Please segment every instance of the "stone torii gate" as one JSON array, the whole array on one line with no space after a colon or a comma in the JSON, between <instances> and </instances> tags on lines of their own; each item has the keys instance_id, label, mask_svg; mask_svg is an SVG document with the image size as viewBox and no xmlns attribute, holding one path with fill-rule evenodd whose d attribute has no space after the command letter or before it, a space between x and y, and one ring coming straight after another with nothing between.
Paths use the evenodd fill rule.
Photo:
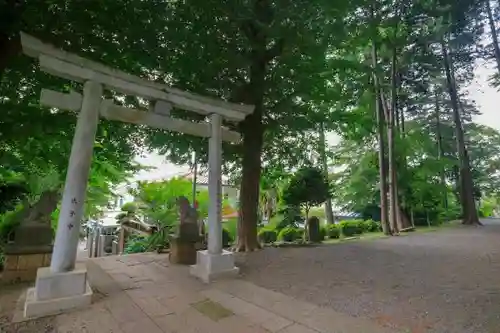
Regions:
<instances>
[{"instance_id":1,"label":"stone torii gate","mask_svg":"<svg viewBox=\"0 0 500 333\"><path fill-rule=\"evenodd\" d=\"M209 138L209 187L208 250L197 252L197 263L191 267L191 273L207 283L216 276L237 274L239 268L235 267L233 254L222 249L221 203L221 175L222 141L236 142L240 141L240 134L222 127L222 119L238 122L253 112L254 106L232 104L174 89L166 85L142 79L58 49L22 32L21 43L24 54L39 59L40 69L52 75L83 83L83 95L73 91L67 94L46 89L42 89L40 101L42 105L78 113L77 124L73 140L52 257L51 266L38 269L35 287L28 290L24 311L25 318L29 318L59 313L67 309L89 305L91 301L92 291L88 282L85 265L75 264L78 244L79 232L92 157L94 143L99 117L114 120L137 124ZM150 110L134 109L115 105L112 100L102 100L104 88L120 93L140 97L150 101ZM210 122L193 122L177 119L169 115L172 107L178 108L209 116Z\"/></svg>"}]
</instances>

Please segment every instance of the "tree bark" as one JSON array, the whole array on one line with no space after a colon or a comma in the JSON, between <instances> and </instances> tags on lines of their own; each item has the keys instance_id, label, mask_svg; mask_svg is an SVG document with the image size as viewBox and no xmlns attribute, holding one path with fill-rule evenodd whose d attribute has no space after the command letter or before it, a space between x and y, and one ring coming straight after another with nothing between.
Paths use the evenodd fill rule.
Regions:
<instances>
[{"instance_id":1,"label":"tree bark","mask_svg":"<svg viewBox=\"0 0 500 333\"><path fill-rule=\"evenodd\" d=\"M497 70L500 75L500 47L498 41L498 35L496 30L495 21L493 16L492 9L490 4L490 0L485 0L486 8L488 19L489 26L491 31L492 42L494 50L494 57L496 61L497 65Z\"/></svg>"},{"instance_id":2,"label":"tree bark","mask_svg":"<svg viewBox=\"0 0 500 333\"><path fill-rule=\"evenodd\" d=\"M257 238L257 228L259 201L259 182L261 174L261 156L263 144L263 126L262 122L263 102L262 95L255 105L255 109L254 113L246 118L241 125L243 137L242 178L240 192L240 211L238 223L238 237L235 251L251 251L261 248Z\"/></svg>"},{"instance_id":3,"label":"tree bark","mask_svg":"<svg viewBox=\"0 0 500 333\"><path fill-rule=\"evenodd\" d=\"M257 227L259 199L259 184L261 173L261 157L263 145L264 126L263 122L265 85L265 78L268 64L283 52L284 40L277 40L272 47L268 48L269 41L265 26L271 24L273 19L273 10L269 0L255 0L253 9L255 16L255 20L247 20L240 26L252 46L250 70L250 82L244 90L244 102L254 105L256 110L239 124L243 138L242 179L240 193L240 211L238 225L238 238L235 251L252 251L260 248L257 236Z\"/></svg>"},{"instance_id":4,"label":"tree bark","mask_svg":"<svg viewBox=\"0 0 500 333\"><path fill-rule=\"evenodd\" d=\"M435 95L435 106L436 128L436 133L437 153L438 161L442 161L443 157L443 153L442 136L441 131L440 108L438 95L438 93L436 90ZM448 196L446 184L445 174L445 170L444 165L440 172L440 182L445 190L443 194L443 206L446 210L448 207Z\"/></svg>"},{"instance_id":5,"label":"tree bark","mask_svg":"<svg viewBox=\"0 0 500 333\"><path fill-rule=\"evenodd\" d=\"M473 183L469 159L465 145L464 132L459 108L458 95L454 79L452 76L452 67L453 65L446 46L444 39L441 39L441 46L443 58L443 62L446 75L448 92L450 96L453 111L453 115L457 144L457 149L459 157L461 186L463 218L463 224L474 225L481 225L478 216L475 202L473 194Z\"/></svg>"},{"instance_id":6,"label":"tree bark","mask_svg":"<svg viewBox=\"0 0 500 333\"><path fill-rule=\"evenodd\" d=\"M21 50L20 36L19 32L22 14L24 7L24 1L18 0L4 0L0 6L0 81L3 76L4 72L12 58L18 54Z\"/></svg>"},{"instance_id":7,"label":"tree bark","mask_svg":"<svg viewBox=\"0 0 500 333\"><path fill-rule=\"evenodd\" d=\"M324 125L322 122L320 125L320 133L319 131L320 137L320 143L319 141L320 147L320 155L322 167L323 171L325 174L326 179L328 179L328 167L326 153L326 142L324 130ZM328 198L325 202L324 206L325 210L325 216L328 224L333 224L334 222L333 212L332 207L332 202L331 198Z\"/></svg>"},{"instance_id":8,"label":"tree bark","mask_svg":"<svg viewBox=\"0 0 500 333\"><path fill-rule=\"evenodd\" d=\"M380 88L377 74L373 73L373 81L375 96L375 110L378 128L379 158L379 181L380 197L381 223L384 235L392 235L391 228L389 223L387 207L388 202L387 197L387 172L385 164L385 144L384 140L385 118L384 111L382 105L380 93ZM372 40L372 66L375 71L378 62L377 47L375 40Z\"/></svg>"},{"instance_id":9,"label":"tree bark","mask_svg":"<svg viewBox=\"0 0 500 333\"><path fill-rule=\"evenodd\" d=\"M388 148L389 180L389 219L393 231L397 232L402 229L401 220L398 215L399 215L397 184L397 178L395 158L395 143L394 124L396 104L396 50L394 47L393 50L391 64L391 107L387 111L388 120L387 123Z\"/></svg>"}]
</instances>

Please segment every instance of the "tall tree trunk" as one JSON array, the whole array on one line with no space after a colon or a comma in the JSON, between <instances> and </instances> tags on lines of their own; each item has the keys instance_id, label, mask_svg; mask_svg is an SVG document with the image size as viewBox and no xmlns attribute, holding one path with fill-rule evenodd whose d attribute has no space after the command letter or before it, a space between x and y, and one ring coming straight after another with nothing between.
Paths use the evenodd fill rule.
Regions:
<instances>
[{"instance_id":1,"label":"tall tree trunk","mask_svg":"<svg viewBox=\"0 0 500 333\"><path fill-rule=\"evenodd\" d=\"M435 94L435 106L436 128L436 135L437 151L438 161L442 161L443 157L442 132L441 131L440 108L438 95L438 91L436 89ZM443 206L446 210L448 207L448 196L446 183L445 176L445 169L443 164L440 173L440 182L445 190L443 194Z\"/></svg>"},{"instance_id":2,"label":"tall tree trunk","mask_svg":"<svg viewBox=\"0 0 500 333\"><path fill-rule=\"evenodd\" d=\"M388 147L389 191L389 219L393 231L397 232L403 228L399 216L397 185L397 174L395 156L395 146L394 139L395 141L394 125L396 102L396 84L396 50L394 47L391 62L391 106L387 111L387 125Z\"/></svg>"},{"instance_id":3,"label":"tall tree trunk","mask_svg":"<svg viewBox=\"0 0 500 333\"><path fill-rule=\"evenodd\" d=\"M21 50L20 36L19 33L21 18L25 3L21 0L2 0L0 3L0 80L3 76L4 72L12 58L18 54Z\"/></svg>"},{"instance_id":4,"label":"tall tree trunk","mask_svg":"<svg viewBox=\"0 0 500 333\"><path fill-rule=\"evenodd\" d=\"M324 130L324 125L322 122L320 125L320 130L319 134L320 136L319 141L320 155L323 172L324 172L326 179L328 179L328 166L326 154L326 142ZM333 224L334 220L332 206L332 201L329 197L325 202L324 206L325 210L325 216L328 224Z\"/></svg>"},{"instance_id":5,"label":"tall tree trunk","mask_svg":"<svg viewBox=\"0 0 500 333\"><path fill-rule=\"evenodd\" d=\"M498 39L498 35L496 30L495 21L493 15L492 9L490 4L490 0L485 0L486 9L488 18L489 25L491 32L492 42L494 50L494 57L496 61L497 65L497 70L500 75L500 48Z\"/></svg>"},{"instance_id":6,"label":"tall tree trunk","mask_svg":"<svg viewBox=\"0 0 500 333\"><path fill-rule=\"evenodd\" d=\"M273 15L268 15L273 12L270 0L255 0L253 4L254 19L249 19L242 22L241 28L252 46L250 70L250 82L240 92L244 97L239 100L254 105L256 110L239 124L243 139L242 177L240 195L240 211L238 225L238 238L235 251L252 251L261 247L257 238L257 228L259 201L259 184L261 173L261 157L263 146L264 124L262 123L264 111L265 78L268 64L274 59L283 53L284 39L276 40L272 47L268 48L269 42L266 26L270 25L274 19Z\"/></svg>"},{"instance_id":7,"label":"tall tree trunk","mask_svg":"<svg viewBox=\"0 0 500 333\"><path fill-rule=\"evenodd\" d=\"M262 95L255 105L255 111L242 122L241 126L243 137L242 176L240 194L240 211L238 225L238 235L236 251L251 251L261 248L257 238L257 228L259 201L259 182L261 174L261 156L263 144L263 126L262 122L263 104ZM264 74L257 73L263 82Z\"/></svg>"},{"instance_id":8,"label":"tall tree trunk","mask_svg":"<svg viewBox=\"0 0 500 333\"><path fill-rule=\"evenodd\" d=\"M378 77L376 73L374 73L373 78L375 97L375 109L378 128L379 158L379 180L380 198L381 220L382 229L384 234L388 235L392 234L388 216L387 184L387 172L385 160L385 144L384 140L385 120L385 116L382 104ZM372 40L372 65L375 71L378 63L377 46L376 41Z\"/></svg>"},{"instance_id":9,"label":"tall tree trunk","mask_svg":"<svg viewBox=\"0 0 500 333\"><path fill-rule=\"evenodd\" d=\"M460 180L463 203L462 201L463 219L463 224L477 225L481 224L478 217L476 206L473 194L473 183L469 159L465 145L464 132L459 107L457 88L456 87L454 78L452 76L452 68L453 64L448 54L448 50L444 40L442 38L441 43L444 67L447 81L447 86L452 105L457 144L457 149L459 157L460 171Z\"/></svg>"}]
</instances>

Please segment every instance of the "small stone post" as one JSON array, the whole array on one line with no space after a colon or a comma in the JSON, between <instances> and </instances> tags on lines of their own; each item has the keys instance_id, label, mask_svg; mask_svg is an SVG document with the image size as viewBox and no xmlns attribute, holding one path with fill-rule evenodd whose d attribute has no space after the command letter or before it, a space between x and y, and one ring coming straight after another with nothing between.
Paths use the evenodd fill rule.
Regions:
<instances>
[{"instance_id":1,"label":"small stone post","mask_svg":"<svg viewBox=\"0 0 500 333\"><path fill-rule=\"evenodd\" d=\"M222 171L221 164L222 157L221 116L217 114L211 114L211 136L209 140L209 199L208 226L208 250L210 254L218 254L222 253L221 198L221 188L222 182L221 175Z\"/></svg>"},{"instance_id":2,"label":"small stone post","mask_svg":"<svg viewBox=\"0 0 500 333\"><path fill-rule=\"evenodd\" d=\"M78 118L72 145L68 168L63 195L51 264L51 272L63 272L72 270L75 266L79 237L80 224L83 214L83 210L94 145L94 141L99 119L99 111L103 89L101 84L89 81L84 84L84 92L82 106Z\"/></svg>"}]
</instances>

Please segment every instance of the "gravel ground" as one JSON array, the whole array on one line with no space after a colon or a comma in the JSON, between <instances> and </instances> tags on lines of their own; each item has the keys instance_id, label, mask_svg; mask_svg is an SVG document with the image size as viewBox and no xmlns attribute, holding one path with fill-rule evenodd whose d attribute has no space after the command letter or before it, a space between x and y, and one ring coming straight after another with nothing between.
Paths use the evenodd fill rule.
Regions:
<instances>
[{"instance_id":1,"label":"gravel ground","mask_svg":"<svg viewBox=\"0 0 500 333\"><path fill-rule=\"evenodd\" d=\"M384 325L401 328L402 332L425 333L500 333L500 220L491 220L483 227L469 227L461 226L435 232L415 234L405 236L321 246L313 248L270 248L246 255L240 265L245 279L263 287L278 291L300 299L355 316L369 317Z\"/></svg>"},{"instance_id":2,"label":"gravel ground","mask_svg":"<svg viewBox=\"0 0 500 333\"><path fill-rule=\"evenodd\" d=\"M24 284L19 285L9 286L0 285L0 333L56 333L54 326L54 321L53 317L45 318L17 323L11 323L12 317L16 309L18 300L21 294L28 286Z\"/></svg>"}]
</instances>

